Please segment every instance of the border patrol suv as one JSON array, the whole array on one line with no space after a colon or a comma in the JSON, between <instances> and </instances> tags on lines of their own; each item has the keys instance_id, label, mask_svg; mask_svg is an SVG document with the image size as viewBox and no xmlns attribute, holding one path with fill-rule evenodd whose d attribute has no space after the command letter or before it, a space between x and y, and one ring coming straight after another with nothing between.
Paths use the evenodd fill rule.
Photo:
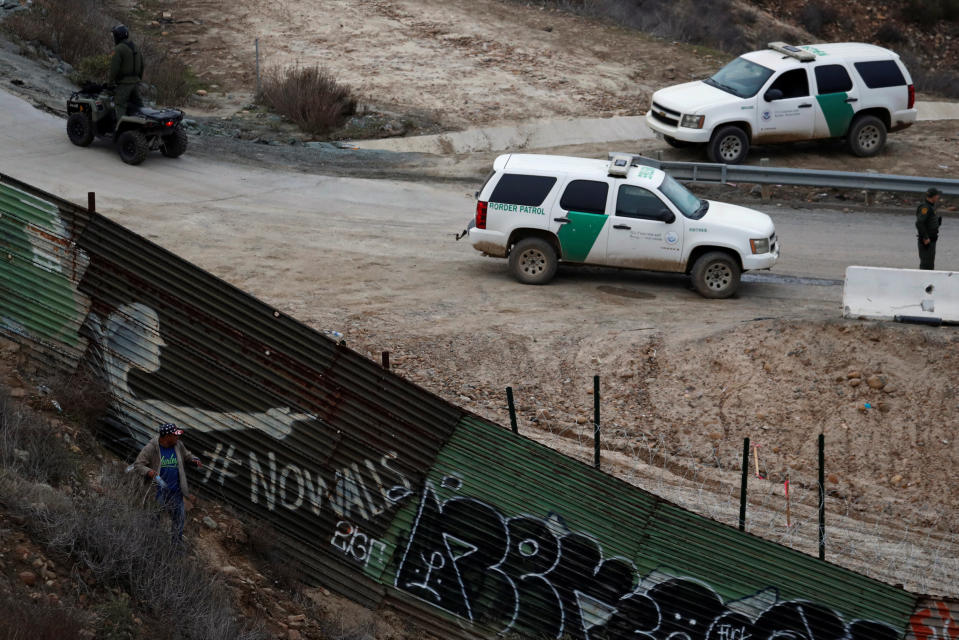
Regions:
<instances>
[{"instance_id":1,"label":"border patrol suv","mask_svg":"<svg viewBox=\"0 0 959 640\"><path fill-rule=\"evenodd\" d=\"M634 165L634 156L611 153L611 161L543 155L505 154L495 159L492 173L477 195L476 212L466 231L474 248L488 256L508 258L510 272L523 284L545 284L554 277L559 262L619 267L690 274L697 292L708 298L727 298L737 291L742 270L771 269L780 255L773 222L766 214L743 207L700 199L658 168Z\"/></svg>"},{"instance_id":2,"label":"border patrol suv","mask_svg":"<svg viewBox=\"0 0 959 640\"><path fill-rule=\"evenodd\" d=\"M668 143L677 147L698 143L705 144L709 161L736 165L745 159L750 145L827 138L845 138L853 154L863 157L878 154L884 146L887 132L906 128L916 120L914 85L908 72L897 54L885 48L862 43L842 43L796 46L776 42L768 44L768 49L747 53L729 63L710 78L664 88L653 94L651 107L646 116L646 124Z\"/></svg>"}]
</instances>

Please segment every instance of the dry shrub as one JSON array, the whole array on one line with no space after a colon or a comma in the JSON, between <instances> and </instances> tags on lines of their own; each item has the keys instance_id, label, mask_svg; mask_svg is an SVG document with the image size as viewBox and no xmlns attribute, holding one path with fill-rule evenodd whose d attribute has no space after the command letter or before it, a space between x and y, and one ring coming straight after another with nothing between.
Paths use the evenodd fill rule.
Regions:
<instances>
[{"instance_id":1,"label":"dry shrub","mask_svg":"<svg viewBox=\"0 0 959 640\"><path fill-rule=\"evenodd\" d=\"M907 19L917 23L924 27L931 27L940 21L959 21L959 0L911 0L906 4L904 15Z\"/></svg>"},{"instance_id":2,"label":"dry shrub","mask_svg":"<svg viewBox=\"0 0 959 640\"><path fill-rule=\"evenodd\" d=\"M108 385L88 367L82 366L72 373L62 374L48 382L52 398L58 402L65 417L71 421L90 430L96 436L100 419L106 415L110 405L111 397Z\"/></svg>"},{"instance_id":3,"label":"dry shrub","mask_svg":"<svg viewBox=\"0 0 959 640\"><path fill-rule=\"evenodd\" d=\"M740 24L743 11L737 11L731 0L713 0L709 2L701 2L697 0L542 0L536 4L580 14L609 19L619 24L665 38L733 51L742 50L744 43L744 33Z\"/></svg>"},{"instance_id":4,"label":"dry shrub","mask_svg":"<svg viewBox=\"0 0 959 640\"><path fill-rule=\"evenodd\" d=\"M800 15L800 22L803 27L812 34L817 36L822 34L824 26L834 21L838 15L836 10L830 6L820 2L809 2L804 7Z\"/></svg>"},{"instance_id":5,"label":"dry shrub","mask_svg":"<svg viewBox=\"0 0 959 640\"><path fill-rule=\"evenodd\" d=\"M0 596L0 609L3 613L0 619L0 640L71 640L83 638L80 632L88 621L83 614L71 608L47 606L26 598L18 599L10 595Z\"/></svg>"},{"instance_id":6,"label":"dry shrub","mask_svg":"<svg viewBox=\"0 0 959 640\"><path fill-rule=\"evenodd\" d=\"M144 68L144 82L150 85L151 98L159 104L182 104L200 86L194 75L186 64L171 53L165 43L156 39L146 38L140 44L145 63Z\"/></svg>"},{"instance_id":7,"label":"dry shrub","mask_svg":"<svg viewBox=\"0 0 959 640\"><path fill-rule=\"evenodd\" d=\"M55 428L42 417L23 405L19 405L10 398L7 389L0 389L0 466L32 481L57 485L79 478L79 460L62 439L58 438Z\"/></svg>"},{"instance_id":8,"label":"dry shrub","mask_svg":"<svg viewBox=\"0 0 959 640\"><path fill-rule=\"evenodd\" d=\"M17 13L5 21L7 28L24 41L37 42L48 48L68 63L75 64L84 58L108 52L113 47L109 31L116 22L109 14L107 3L103 0L35 0L29 10Z\"/></svg>"},{"instance_id":9,"label":"dry shrub","mask_svg":"<svg viewBox=\"0 0 959 640\"><path fill-rule=\"evenodd\" d=\"M278 113L286 116L304 131L313 134L321 134L339 126L344 120L355 112L356 102L349 87L338 83L328 72L318 66L308 67L293 66L284 69L274 68L267 72L263 80L258 100Z\"/></svg>"},{"instance_id":10,"label":"dry shrub","mask_svg":"<svg viewBox=\"0 0 959 640\"><path fill-rule=\"evenodd\" d=\"M139 476L133 477L118 466L105 467L97 483L97 491L71 499L42 485L37 485L6 474L0 474L0 502L25 520L35 537L51 551L68 555L75 559L77 570L88 574L101 586L117 587L130 594L136 604L158 620L158 625L147 633L148 637L206 640L250 640L262 638L262 634L242 627L235 619L226 588L220 579L209 574L172 541L169 518L151 499L142 507L143 489Z\"/></svg>"}]
</instances>

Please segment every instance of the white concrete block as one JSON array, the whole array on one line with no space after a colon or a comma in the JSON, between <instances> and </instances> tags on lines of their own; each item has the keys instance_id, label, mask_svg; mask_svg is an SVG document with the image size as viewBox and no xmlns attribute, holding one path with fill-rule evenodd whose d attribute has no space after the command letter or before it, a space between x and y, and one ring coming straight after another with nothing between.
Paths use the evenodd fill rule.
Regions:
<instances>
[{"instance_id":1,"label":"white concrete block","mask_svg":"<svg viewBox=\"0 0 959 640\"><path fill-rule=\"evenodd\" d=\"M843 316L849 318L895 319L898 315L932 321L959 322L959 272L852 266L846 268L843 296Z\"/></svg>"}]
</instances>

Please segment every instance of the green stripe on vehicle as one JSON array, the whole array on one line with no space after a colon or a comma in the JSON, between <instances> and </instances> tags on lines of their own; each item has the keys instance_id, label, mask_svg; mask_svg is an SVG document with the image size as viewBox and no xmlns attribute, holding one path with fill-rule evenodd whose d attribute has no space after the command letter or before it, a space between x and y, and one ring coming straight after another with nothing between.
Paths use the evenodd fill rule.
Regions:
<instances>
[{"instance_id":1,"label":"green stripe on vehicle","mask_svg":"<svg viewBox=\"0 0 959 640\"><path fill-rule=\"evenodd\" d=\"M567 261L580 262L585 261L608 218L605 214L596 214L571 211L565 216L571 221L562 225L557 234L562 248L562 258Z\"/></svg>"},{"instance_id":2,"label":"green stripe on vehicle","mask_svg":"<svg viewBox=\"0 0 959 640\"><path fill-rule=\"evenodd\" d=\"M844 136L848 130L849 125L854 114L853 108L846 100L849 95L845 92L834 93L818 95L817 100L824 114L829 130L831 137L837 137Z\"/></svg>"}]
</instances>

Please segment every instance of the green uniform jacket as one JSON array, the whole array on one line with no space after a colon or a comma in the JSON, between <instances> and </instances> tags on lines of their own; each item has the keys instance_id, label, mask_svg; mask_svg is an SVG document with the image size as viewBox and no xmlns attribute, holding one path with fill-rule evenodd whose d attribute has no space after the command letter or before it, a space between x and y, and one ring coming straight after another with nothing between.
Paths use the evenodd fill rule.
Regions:
<instances>
[{"instance_id":1,"label":"green uniform jacket","mask_svg":"<svg viewBox=\"0 0 959 640\"><path fill-rule=\"evenodd\" d=\"M938 241L939 229L941 222L941 217L936 214L934 205L927 200L925 200L917 207L916 216L916 226L919 240L923 240L927 238L933 241Z\"/></svg>"},{"instance_id":2,"label":"green uniform jacket","mask_svg":"<svg viewBox=\"0 0 959 640\"><path fill-rule=\"evenodd\" d=\"M142 55L132 42L125 40L115 46L111 59L109 82L115 84L136 84L142 79L143 71L143 62Z\"/></svg>"}]
</instances>

